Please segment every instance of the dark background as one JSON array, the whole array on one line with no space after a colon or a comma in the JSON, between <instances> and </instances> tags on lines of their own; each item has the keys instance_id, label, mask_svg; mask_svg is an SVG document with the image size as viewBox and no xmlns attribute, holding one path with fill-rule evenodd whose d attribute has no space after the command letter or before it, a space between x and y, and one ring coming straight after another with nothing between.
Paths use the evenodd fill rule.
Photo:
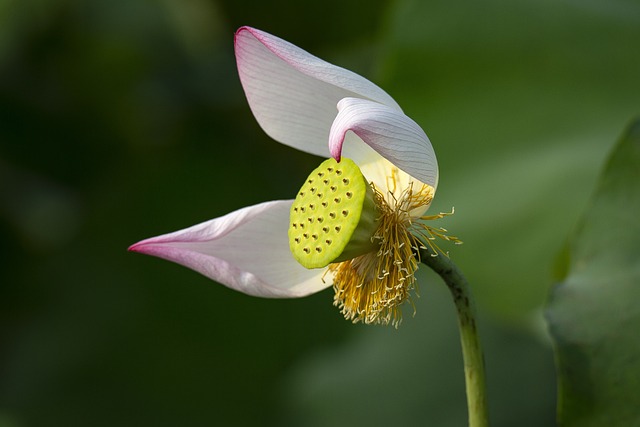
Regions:
<instances>
[{"instance_id":1,"label":"dark background","mask_svg":"<svg viewBox=\"0 0 640 427\"><path fill-rule=\"evenodd\" d=\"M478 301L487 362L491 416L495 426L552 426L555 413L555 374L541 309L557 274L553 266L588 199L607 152L630 119L638 114L640 7L632 0L400 1L330 1L97 0L0 0L0 427L46 426L363 425L465 425L466 411L460 352L453 308L439 279L422 268L416 317L407 309L401 329L350 325L332 305L331 290L301 300L263 300L236 293L175 264L125 252L137 240L189 226L256 202L293 197L303 179L321 160L271 141L252 118L236 73L232 41L235 28L248 24L278 35L331 62L356 71L385 88L429 134L439 159L441 177L433 211L457 210L445 225L466 244L450 248L453 259L468 274Z\"/></svg>"}]
</instances>

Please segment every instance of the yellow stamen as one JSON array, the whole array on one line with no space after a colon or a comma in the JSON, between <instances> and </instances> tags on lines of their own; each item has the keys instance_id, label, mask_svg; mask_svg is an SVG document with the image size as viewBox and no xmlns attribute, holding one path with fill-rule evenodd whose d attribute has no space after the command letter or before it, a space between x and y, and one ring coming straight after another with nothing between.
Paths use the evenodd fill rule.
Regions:
<instances>
[{"instance_id":1,"label":"yellow stamen","mask_svg":"<svg viewBox=\"0 0 640 427\"><path fill-rule=\"evenodd\" d=\"M343 262L330 264L327 273L333 275L334 305L338 306L346 319L356 322L399 325L402 319L401 305L406 301L413 305L411 293L415 287L415 272L420 261L418 248L423 247L422 239L437 253L443 253L433 240L436 236L458 243L459 239L445 234L447 230L430 227L416 220L426 220L442 218L449 213L430 216L413 216L411 212L429 205L433 199L434 189L424 183L418 191L414 191L412 182L396 197L397 181L395 170L389 178L388 187L388 197L386 197L371 183L377 210L381 213L377 221L378 226L372 238L379 251L365 254Z\"/></svg>"}]
</instances>

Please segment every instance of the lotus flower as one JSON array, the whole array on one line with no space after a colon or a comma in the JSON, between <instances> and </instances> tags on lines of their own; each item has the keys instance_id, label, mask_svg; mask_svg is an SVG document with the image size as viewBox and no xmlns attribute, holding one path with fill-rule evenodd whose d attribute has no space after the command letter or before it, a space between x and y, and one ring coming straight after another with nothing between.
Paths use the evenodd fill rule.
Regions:
<instances>
[{"instance_id":1,"label":"lotus flower","mask_svg":"<svg viewBox=\"0 0 640 427\"><path fill-rule=\"evenodd\" d=\"M424 216L434 196L438 180L437 162L431 143L421 127L408 117L388 94L371 82L352 72L328 63L282 39L251 27L242 27L235 33L235 51L240 79L252 112L263 130L278 142L327 159L308 179L295 200L270 201L248 207L185 229L144 240L131 246L129 250L159 257L183 265L235 290L259 297L302 297L333 286L335 292L334 303L350 321L398 325L401 319L400 305L410 299L418 263L417 249L426 243L433 247L433 236L456 240L443 234L445 230L428 227L422 220L441 218L444 214ZM332 251L330 258L304 264L305 254L311 257ZM351 202L351 198L360 200L360 205L341 209L336 203ZM322 183L320 177L334 173L332 180ZM353 180L357 187L337 187ZM362 244L350 249L358 235ZM350 177L339 180L338 172ZM321 187L314 187L314 177ZM332 190L341 197L332 197Z\"/></svg>"}]
</instances>

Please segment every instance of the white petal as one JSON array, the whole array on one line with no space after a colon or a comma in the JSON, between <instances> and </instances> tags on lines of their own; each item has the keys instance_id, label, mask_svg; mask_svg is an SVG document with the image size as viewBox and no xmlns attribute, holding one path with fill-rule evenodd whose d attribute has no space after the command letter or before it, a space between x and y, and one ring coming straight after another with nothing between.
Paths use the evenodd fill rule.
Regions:
<instances>
[{"instance_id":1,"label":"white petal","mask_svg":"<svg viewBox=\"0 0 640 427\"><path fill-rule=\"evenodd\" d=\"M322 279L323 269L308 270L297 263L290 253L287 233L289 218L289 212L292 200L267 202L244 208L221 217L178 231L144 240L132 246L129 250L159 257L188 267L210 278L231 288L250 295L265 297L301 297L318 291L330 286L331 282L323 283Z\"/></svg>"},{"instance_id":2,"label":"white petal","mask_svg":"<svg viewBox=\"0 0 640 427\"><path fill-rule=\"evenodd\" d=\"M402 111L395 101L379 87L355 73L328 63L286 41L259 30L248 27L242 27L235 34L235 49L239 75L251 109L260 125L273 139L303 151L325 157L329 156L327 142L331 125L337 113L335 107L339 100L346 97L353 97L369 99L386 105L391 109Z\"/></svg>"},{"instance_id":3,"label":"white petal","mask_svg":"<svg viewBox=\"0 0 640 427\"><path fill-rule=\"evenodd\" d=\"M435 188L437 187L438 177L437 159L429 139L420 126L401 112L375 102L354 98L344 98L338 104L339 113L332 125L329 140L329 146L332 157L340 159L345 138L350 130L383 157L394 165L414 178Z\"/></svg>"},{"instance_id":4,"label":"white petal","mask_svg":"<svg viewBox=\"0 0 640 427\"><path fill-rule=\"evenodd\" d=\"M390 206L394 206L397 201L402 197L403 191L413 185L413 188L420 188L423 183L400 170L394 165L375 151L356 135L352 132L346 132L342 153L344 157L352 159L359 167L368 182L372 182L383 195ZM425 205L412 210L410 213L412 217L421 217L428 209L430 205Z\"/></svg>"}]
</instances>

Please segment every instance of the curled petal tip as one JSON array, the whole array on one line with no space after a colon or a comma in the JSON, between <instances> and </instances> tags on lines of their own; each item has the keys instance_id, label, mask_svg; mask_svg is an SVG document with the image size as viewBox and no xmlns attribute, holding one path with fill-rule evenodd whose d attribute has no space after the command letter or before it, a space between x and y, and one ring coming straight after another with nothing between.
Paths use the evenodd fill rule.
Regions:
<instances>
[{"instance_id":1,"label":"curled petal tip","mask_svg":"<svg viewBox=\"0 0 640 427\"><path fill-rule=\"evenodd\" d=\"M339 163L341 159L342 150L344 139L344 133L335 138L329 140L329 149L331 157L335 159Z\"/></svg>"},{"instance_id":2,"label":"curled petal tip","mask_svg":"<svg viewBox=\"0 0 640 427\"><path fill-rule=\"evenodd\" d=\"M427 136L419 125L401 112L382 104L367 99L351 98L343 98L338 104L338 114L331 126L329 138L329 147L332 157L340 157L346 135L350 132L354 134L370 147L397 167L417 180L436 188L438 172L437 163L434 151Z\"/></svg>"},{"instance_id":3,"label":"curled petal tip","mask_svg":"<svg viewBox=\"0 0 640 427\"><path fill-rule=\"evenodd\" d=\"M141 252L140 249L140 242L133 244L128 247L127 250L129 252Z\"/></svg>"},{"instance_id":4,"label":"curled petal tip","mask_svg":"<svg viewBox=\"0 0 640 427\"><path fill-rule=\"evenodd\" d=\"M235 31L234 36L234 44L237 43L237 39L240 34L244 31L249 31L250 33L252 29L253 31L253 28L248 26L241 26Z\"/></svg>"},{"instance_id":5,"label":"curled petal tip","mask_svg":"<svg viewBox=\"0 0 640 427\"><path fill-rule=\"evenodd\" d=\"M130 252L148 254L150 253L149 248L150 250L149 244L148 246L149 241L153 239L153 238L149 239L146 239L135 243L131 245L127 248L127 251Z\"/></svg>"}]
</instances>

